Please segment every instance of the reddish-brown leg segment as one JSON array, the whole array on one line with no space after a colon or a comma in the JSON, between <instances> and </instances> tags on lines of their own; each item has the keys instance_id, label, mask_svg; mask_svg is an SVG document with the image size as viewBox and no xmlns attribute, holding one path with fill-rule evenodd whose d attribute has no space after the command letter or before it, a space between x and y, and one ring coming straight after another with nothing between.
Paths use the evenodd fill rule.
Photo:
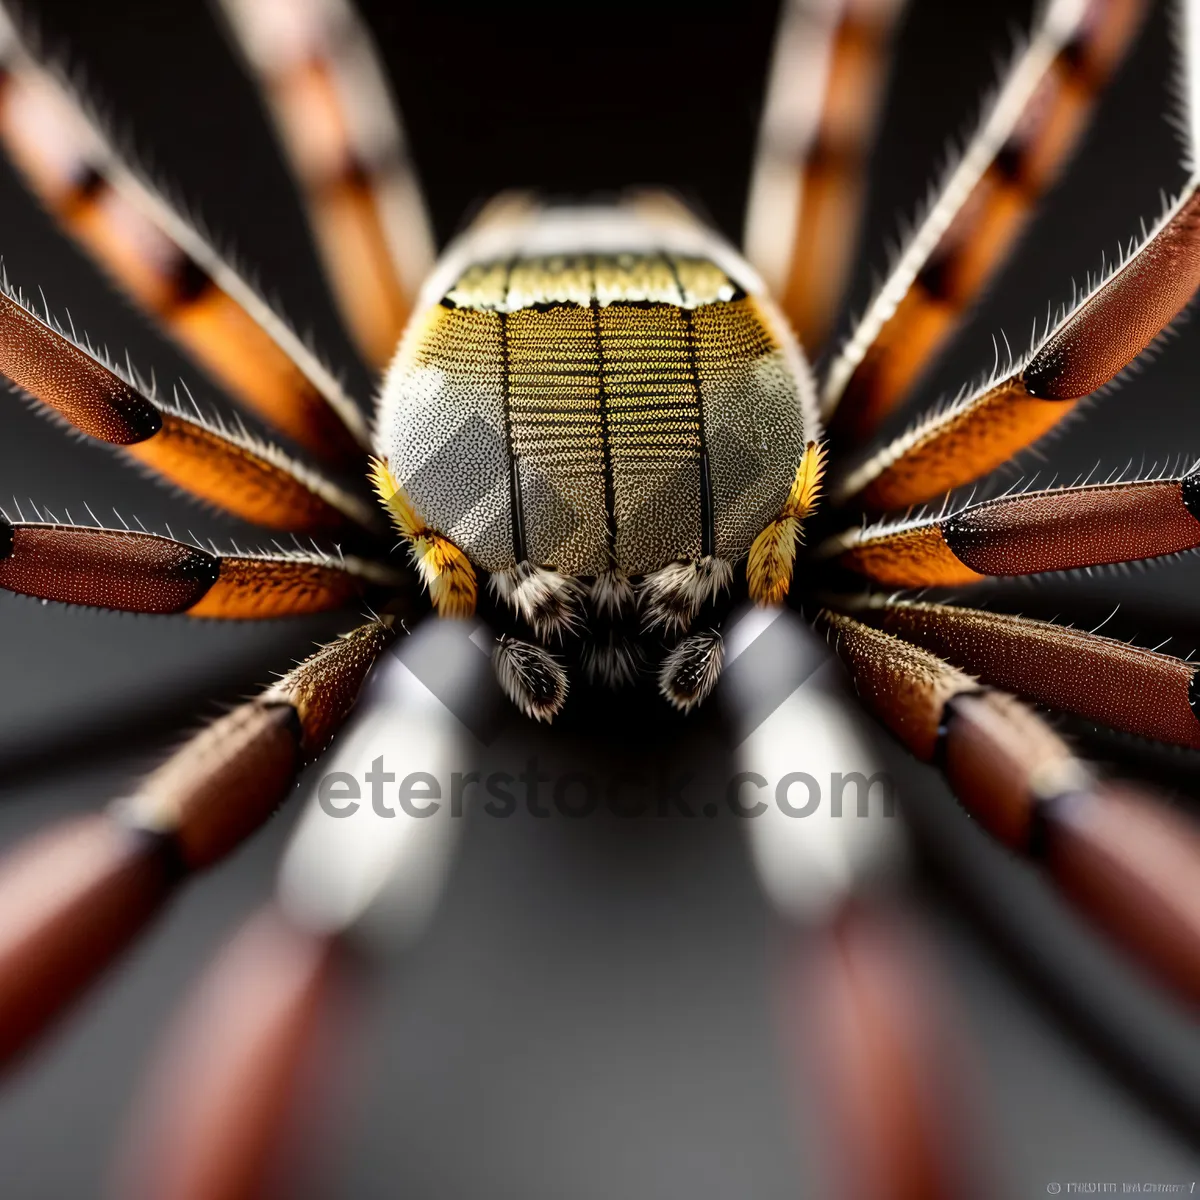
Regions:
<instances>
[{"instance_id":1,"label":"reddish-brown leg segment","mask_svg":"<svg viewBox=\"0 0 1200 1200\"><path fill-rule=\"evenodd\" d=\"M1200 180L1193 179L1156 227L1118 269L1061 319L1020 367L925 420L844 476L835 492L839 501L854 500L874 511L898 510L918 504L976 479L1005 462L1058 424L1079 401L1113 379L1167 327L1194 295L1200 279Z\"/></svg>"},{"instance_id":2,"label":"reddish-brown leg segment","mask_svg":"<svg viewBox=\"0 0 1200 1200\"><path fill-rule=\"evenodd\" d=\"M10 522L0 514L0 588L42 599L140 613L184 613L201 618L260 619L333 610L346 604L373 585L403 586L405 577L381 565L352 558L335 559L313 553L222 555L190 544L139 531L40 523Z\"/></svg>"},{"instance_id":3,"label":"reddish-brown leg segment","mask_svg":"<svg viewBox=\"0 0 1200 1200\"><path fill-rule=\"evenodd\" d=\"M1136 647L1092 633L1022 617L945 605L879 600L854 607L856 618L915 644L992 685L1014 692L1046 707L1075 714L1133 734L1200 750L1200 723L1196 665L1172 656Z\"/></svg>"},{"instance_id":4,"label":"reddish-brown leg segment","mask_svg":"<svg viewBox=\"0 0 1200 1200\"><path fill-rule=\"evenodd\" d=\"M969 506L953 514L851 530L825 544L820 553L838 556L840 563L879 582L898 587L953 586L976 581L986 576L1014 576L1128 562L1175 554L1200 547L1200 471L1183 476L1063 488L1009 495Z\"/></svg>"},{"instance_id":5,"label":"reddish-brown leg segment","mask_svg":"<svg viewBox=\"0 0 1200 1200\"><path fill-rule=\"evenodd\" d=\"M415 293L434 262L432 236L400 121L368 33L346 0L221 0L232 31L258 81L301 192L330 283L347 324L368 361L384 366L394 353Z\"/></svg>"},{"instance_id":6,"label":"reddish-brown leg segment","mask_svg":"<svg viewBox=\"0 0 1200 1200\"><path fill-rule=\"evenodd\" d=\"M1090 770L1042 720L1013 696L984 689L972 678L931 653L846 615L825 611L820 617L867 705L918 758L939 763L965 809L1008 847L1039 858L1062 891L1084 915L1115 939L1164 985L1189 1004L1200 1007L1200 889L1179 885L1179 881L1200 878L1200 832L1192 822L1149 795L1097 781Z\"/></svg>"},{"instance_id":7,"label":"reddish-brown leg segment","mask_svg":"<svg viewBox=\"0 0 1200 1200\"><path fill-rule=\"evenodd\" d=\"M382 521L373 508L309 468L291 460L277 448L155 403L142 389L46 318L39 317L9 290L0 291L0 372L75 428L93 438L120 446L125 454L153 469L158 475L215 506L262 525L302 533L329 532L355 524L377 529Z\"/></svg>"},{"instance_id":8,"label":"reddish-brown leg segment","mask_svg":"<svg viewBox=\"0 0 1200 1200\"><path fill-rule=\"evenodd\" d=\"M32 190L70 233L163 328L237 399L269 423L317 455L347 465L359 462L369 442L363 415L302 341L179 214L122 162L70 92L57 78L36 64L15 35L7 16L0 10L0 139Z\"/></svg>"},{"instance_id":9,"label":"reddish-brown leg segment","mask_svg":"<svg viewBox=\"0 0 1200 1200\"><path fill-rule=\"evenodd\" d=\"M974 138L830 370L823 396L823 410L835 433L862 441L907 394L1000 266L1075 145L1097 97L1136 30L1146 6L1143 0L1089 0L1087 4L1048 3L1040 26L1013 67Z\"/></svg>"},{"instance_id":10,"label":"reddish-brown leg segment","mask_svg":"<svg viewBox=\"0 0 1200 1200\"><path fill-rule=\"evenodd\" d=\"M957 1200L990 1195L989 1172L976 1142L974 1102L956 1030L920 939L907 921L899 919L890 897L886 907L877 899L848 903L827 926L807 936L793 934L782 984L783 1019L798 1062L798 1074L816 1097L824 1135L820 1140L831 1176L829 1194L844 1200Z\"/></svg>"},{"instance_id":11,"label":"reddish-brown leg segment","mask_svg":"<svg viewBox=\"0 0 1200 1200\"><path fill-rule=\"evenodd\" d=\"M288 792L299 768L323 750L353 705L365 676L392 636L387 627L373 622L326 646L257 697L226 714L187 743L129 797L115 802L108 814L72 819L18 847L0 867L0 1030L0 1065L7 1066L24 1051L135 937L187 873L207 867L231 851L272 813Z\"/></svg>"},{"instance_id":12,"label":"reddish-brown leg segment","mask_svg":"<svg viewBox=\"0 0 1200 1200\"><path fill-rule=\"evenodd\" d=\"M221 953L176 1022L131 1126L132 1142L118 1164L119 1195L129 1200L248 1200L285 1194L289 1175L295 1184L296 1159L309 1160L302 1147L306 1114L302 1100L316 1090L311 1076L317 1073L317 1045L344 976L344 953L333 938L306 934L288 923L282 914L272 907L256 915Z\"/></svg>"},{"instance_id":13,"label":"reddish-brown leg segment","mask_svg":"<svg viewBox=\"0 0 1200 1200\"><path fill-rule=\"evenodd\" d=\"M813 351L822 344L835 318L852 262L864 195L867 162L887 72L892 32L904 0L832 0L826 5L794 0L783 7L752 181L745 238L747 254L779 300L802 344Z\"/></svg>"}]
</instances>

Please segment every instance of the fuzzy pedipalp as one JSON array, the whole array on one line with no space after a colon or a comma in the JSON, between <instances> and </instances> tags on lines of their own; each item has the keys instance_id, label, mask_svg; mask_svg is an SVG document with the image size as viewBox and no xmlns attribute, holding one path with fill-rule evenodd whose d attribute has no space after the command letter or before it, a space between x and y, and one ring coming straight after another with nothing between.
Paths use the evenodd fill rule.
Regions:
<instances>
[{"instance_id":1,"label":"fuzzy pedipalp","mask_svg":"<svg viewBox=\"0 0 1200 1200\"><path fill-rule=\"evenodd\" d=\"M504 603L542 639L553 637L561 638L579 629L582 618L580 606L584 595L584 587L577 578L546 567L540 567L525 561L505 571L495 572L489 576L488 585L493 594Z\"/></svg>"},{"instance_id":2,"label":"fuzzy pedipalp","mask_svg":"<svg viewBox=\"0 0 1200 1200\"><path fill-rule=\"evenodd\" d=\"M686 713L700 704L710 695L720 676L724 660L724 644L720 633L713 629L687 636L667 654L660 667L658 679L659 692L675 707Z\"/></svg>"},{"instance_id":3,"label":"fuzzy pedipalp","mask_svg":"<svg viewBox=\"0 0 1200 1200\"><path fill-rule=\"evenodd\" d=\"M524 714L536 720L548 722L560 711L566 699L569 685L566 669L544 646L505 636L498 639L491 655L496 677L503 691Z\"/></svg>"},{"instance_id":4,"label":"fuzzy pedipalp","mask_svg":"<svg viewBox=\"0 0 1200 1200\"><path fill-rule=\"evenodd\" d=\"M640 582L638 591L644 625L647 630L661 630L667 633L685 632L702 608L729 588L733 577L733 563L711 556L675 562L645 576Z\"/></svg>"},{"instance_id":5,"label":"fuzzy pedipalp","mask_svg":"<svg viewBox=\"0 0 1200 1200\"><path fill-rule=\"evenodd\" d=\"M439 616L465 618L475 613L478 591L475 570L467 556L447 538L427 527L382 459L371 459L370 482L386 508L396 528L408 543L412 561L429 593L432 602Z\"/></svg>"},{"instance_id":6,"label":"fuzzy pedipalp","mask_svg":"<svg viewBox=\"0 0 1200 1200\"><path fill-rule=\"evenodd\" d=\"M783 602L790 587L797 549L802 533L803 521L815 510L820 497L827 458L826 445L809 441L798 466L788 496L780 513L757 537L751 547L747 564L747 577L751 598L760 605L775 605Z\"/></svg>"}]
</instances>

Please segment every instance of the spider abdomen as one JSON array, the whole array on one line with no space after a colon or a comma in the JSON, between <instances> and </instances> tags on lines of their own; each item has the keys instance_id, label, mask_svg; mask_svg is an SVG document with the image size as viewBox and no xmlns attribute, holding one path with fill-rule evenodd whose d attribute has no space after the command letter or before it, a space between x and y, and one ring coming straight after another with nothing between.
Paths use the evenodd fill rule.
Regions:
<instances>
[{"instance_id":1,"label":"spider abdomen","mask_svg":"<svg viewBox=\"0 0 1200 1200\"><path fill-rule=\"evenodd\" d=\"M469 235L433 278L388 376L377 437L392 473L424 520L488 571L505 570L524 560L575 575L598 575L614 566L630 575L648 574L672 562L707 555L736 561L784 503L806 441L803 386L792 339L736 254L697 227L650 220L632 209L568 209L534 213L523 221Z\"/></svg>"}]
</instances>

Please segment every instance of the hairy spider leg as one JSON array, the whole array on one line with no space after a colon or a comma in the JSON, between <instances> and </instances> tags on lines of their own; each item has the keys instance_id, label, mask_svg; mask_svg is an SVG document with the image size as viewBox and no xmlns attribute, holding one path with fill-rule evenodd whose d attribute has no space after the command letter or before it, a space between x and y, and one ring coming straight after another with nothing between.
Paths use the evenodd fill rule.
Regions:
<instances>
[{"instance_id":1,"label":"hairy spider leg","mask_svg":"<svg viewBox=\"0 0 1200 1200\"><path fill-rule=\"evenodd\" d=\"M927 417L844 475L835 487L835 499L844 503L852 500L872 511L898 510L917 504L975 480L1008 460L1059 424L1082 399L1111 381L1161 334L1193 297L1200 280L1200 178L1193 178L1162 219L1112 274L1096 286L1038 342L1036 348L1015 369Z\"/></svg>"},{"instance_id":2,"label":"hairy spider leg","mask_svg":"<svg viewBox=\"0 0 1200 1200\"><path fill-rule=\"evenodd\" d=\"M1008 614L943 604L876 598L844 606L859 620L924 648L985 682L1053 710L1075 714L1119 730L1169 744L1200 750L1200 718L1197 714L1197 665L1175 656L1134 646L1116 639L1055 623Z\"/></svg>"},{"instance_id":3,"label":"hairy spider leg","mask_svg":"<svg viewBox=\"0 0 1200 1200\"><path fill-rule=\"evenodd\" d=\"M1040 24L1016 60L961 158L945 178L932 203L861 318L830 366L822 394L822 412L837 437L861 442L906 397L1000 268L1079 140L1098 98L1137 30L1147 4L1142 0L1056 0L1046 5Z\"/></svg>"},{"instance_id":4,"label":"hairy spider leg","mask_svg":"<svg viewBox=\"0 0 1200 1200\"><path fill-rule=\"evenodd\" d=\"M359 463L369 444L366 422L359 408L301 339L174 208L122 160L63 81L36 63L16 35L11 19L0 7L0 140L30 187L65 230L197 362L240 403L313 454L343 466Z\"/></svg>"},{"instance_id":5,"label":"hairy spider leg","mask_svg":"<svg viewBox=\"0 0 1200 1200\"><path fill-rule=\"evenodd\" d=\"M0 1065L10 1066L140 933L185 877L223 858L262 824L288 794L301 767L319 755L352 708L363 680L393 635L389 627L374 621L327 645L255 698L227 713L191 739L127 797L115 801L106 813L69 819L17 845L0 864L0 901L7 916L0 933Z\"/></svg>"},{"instance_id":6,"label":"hairy spider leg","mask_svg":"<svg viewBox=\"0 0 1200 1200\"><path fill-rule=\"evenodd\" d=\"M46 316L37 316L6 283L0 294L0 371L53 414L89 437L121 447L123 453L173 484L223 510L264 526L303 533L326 532L352 527L379 528L374 508L313 470L294 461L276 447L193 415L154 401L130 372L124 375Z\"/></svg>"},{"instance_id":7,"label":"hairy spider leg","mask_svg":"<svg viewBox=\"0 0 1200 1200\"><path fill-rule=\"evenodd\" d=\"M403 590L407 576L388 567L351 557L336 557L306 551L220 554L192 544L137 530L8 520L0 514L0 588L45 600L145 614L185 613L198 618L263 619L340 609L372 589Z\"/></svg>"},{"instance_id":8,"label":"hairy spider leg","mask_svg":"<svg viewBox=\"0 0 1200 1200\"><path fill-rule=\"evenodd\" d=\"M969 505L949 514L873 525L848 531L826 542L818 552L880 583L906 588L968 584L989 576L1017 576L1131 562L1178 554L1200 545L1200 472L1193 470L1186 474L1016 493Z\"/></svg>"},{"instance_id":9,"label":"hairy spider leg","mask_svg":"<svg viewBox=\"0 0 1200 1200\"><path fill-rule=\"evenodd\" d=\"M983 688L974 678L927 651L846 615L825 610L818 619L851 672L863 701L919 759L939 765L964 808L1005 846L1038 859L1065 897L1144 966L1160 983L1190 1005L1200 1004L1200 892L1175 881L1193 879L1200 870L1200 829L1149 793L1125 785L1100 782L1045 721L1011 695Z\"/></svg>"}]
</instances>

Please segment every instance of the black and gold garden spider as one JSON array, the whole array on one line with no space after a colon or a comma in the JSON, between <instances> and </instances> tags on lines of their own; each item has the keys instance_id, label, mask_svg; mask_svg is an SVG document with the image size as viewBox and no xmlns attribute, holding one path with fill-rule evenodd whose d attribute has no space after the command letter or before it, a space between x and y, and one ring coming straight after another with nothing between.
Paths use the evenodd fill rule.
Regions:
<instances>
[{"instance_id":1,"label":"black and gold garden spider","mask_svg":"<svg viewBox=\"0 0 1200 1200\"><path fill-rule=\"evenodd\" d=\"M1165 885L1191 875L1196 834L1152 799L1104 786L1041 719L994 687L1146 737L1196 747L1190 664L1066 628L979 611L860 594L855 575L895 588L933 587L1173 554L1200 544L1191 476L1006 496L937 516L844 531L861 512L902 512L999 467L1126 367L1188 303L1200 274L1189 190L1113 271L995 378L875 455L858 461L852 449L899 403L997 265L1073 142L1091 103L1137 23L1138 4L1052 3L963 160L849 341L830 355L817 390L753 270L662 197L632 198L619 208L544 211L514 199L491 208L430 285L391 372L375 437L332 376L185 224L119 163L46 72L11 41L0 118L11 153L45 203L195 358L256 414L336 472L376 456L373 477L439 610L462 617L481 599L500 634L496 668L507 693L532 715L553 717L568 697L567 659L613 684L649 679L684 710L705 699L720 673L722 619L740 587L765 604L792 596L833 638L868 704L920 758L941 762L967 807L1008 845L1040 856L1076 902L1192 1003L1200 991L1195 890ZM107 815L59 830L10 862L0 893L11 920L0 944L0 1030L13 1055L140 929L184 874L217 860L277 807L299 767L324 749L396 626L422 603L355 471L340 481L154 396L145 382L87 352L75 336L7 290L0 304L0 368L39 403L198 496L262 525L339 541L347 553L226 554L132 530L6 519L0 585L44 598L137 611L237 618L333 609L367 593L383 615L327 648L215 725ZM377 67L350 14L330 5L256 4L229 7L249 63L262 79L350 327L373 363L389 360L430 254L418 193ZM890 4L789 8L761 141L746 247L808 345L819 346L843 272ZM802 522L815 511L821 463L817 402L829 422L833 511L793 573ZM447 410L476 418L437 427Z\"/></svg>"}]
</instances>

